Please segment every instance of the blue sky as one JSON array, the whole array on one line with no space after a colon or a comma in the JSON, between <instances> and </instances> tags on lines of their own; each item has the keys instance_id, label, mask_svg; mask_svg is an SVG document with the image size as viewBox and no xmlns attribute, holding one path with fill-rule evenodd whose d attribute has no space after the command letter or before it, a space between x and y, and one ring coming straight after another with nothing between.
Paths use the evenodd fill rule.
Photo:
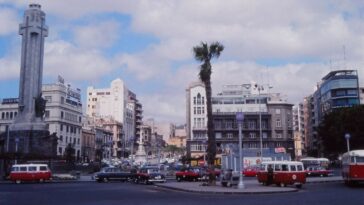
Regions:
<instances>
[{"instance_id":1,"label":"blue sky","mask_svg":"<svg viewBox=\"0 0 364 205\"><path fill-rule=\"evenodd\" d=\"M216 41L220 42L226 47L220 58L213 61L213 92L218 92L223 84L240 84L252 82L273 84L273 92L279 92L286 96L289 102L294 103L302 101L304 96L311 94L317 82L332 69L357 69L361 80L364 64L364 3L357 1L324 0L320 1L283 0L279 1L269 0L260 1L246 0L206 0L202 1L188 0L102 0L88 0L87 4L81 0L69 0L57 1L37 0L32 2L41 4L46 16L46 23L49 27L49 35L46 39L45 48L43 83L54 83L60 74L66 82L81 89L84 102L87 86L99 88L108 87L111 81L120 77L131 91L136 93L143 105L145 118L153 117L158 121L177 123L185 123L185 90L191 82L197 81L198 63L193 60L192 47L203 41L210 43ZM20 50L21 38L18 34L18 26L21 22L24 10L28 7L29 1L15 0L0 0L0 98L17 97L20 65ZM343 47L345 45L345 63Z\"/></svg>"}]
</instances>

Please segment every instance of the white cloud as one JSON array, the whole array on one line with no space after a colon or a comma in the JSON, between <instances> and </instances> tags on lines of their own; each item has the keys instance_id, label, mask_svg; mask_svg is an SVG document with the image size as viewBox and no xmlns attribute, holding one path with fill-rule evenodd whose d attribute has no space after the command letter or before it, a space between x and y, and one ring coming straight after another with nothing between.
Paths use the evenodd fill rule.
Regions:
<instances>
[{"instance_id":1,"label":"white cloud","mask_svg":"<svg viewBox=\"0 0 364 205\"><path fill-rule=\"evenodd\" d=\"M7 35L17 31L18 27L19 26L13 26L19 24L19 20L17 18L17 14L14 10L0 7L0 36L5 35Z\"/></svg>"},{"instance_id":2,"label":"white cloud","mask_svg":"<svg viewBox=\"0 0 364 205\"><path fill-rule=\"evenodd\" d=\"M47 76L55 76L60 75L69 80L87 80L100 78L108 74L113 68L112 63L96 50L79 48L67 42L63 41L56 41L52 42L48 42L45 46L44 69L44 74Z\"/></svg>"},{"instance_id":3,"label":"white cloud","mask_svg":"<svg viewBox=\"0 0 364 205\"><path fill-rule=\"evenodd\" d=\"M93 22L89 25L85 26L78 26L74 28L75 41L80 47L87 48L103 48L112 46L114 42L118 39L119 35L120 35L118 31L120 26L118 22L114 21L105 21L103 22Z\"/></svg>"},{"instance_id":4,"label":"white cloud","mask_svg":"<svg viewBox=\"0 0 364 205\"><path fill-rule=\"evenodd\" d=\"M2 58L0 58L0 80L7 80L20 77L19 76L20 70L20 57L15 55L11 56L6 56Z\"/></svg>"}]
</instances>

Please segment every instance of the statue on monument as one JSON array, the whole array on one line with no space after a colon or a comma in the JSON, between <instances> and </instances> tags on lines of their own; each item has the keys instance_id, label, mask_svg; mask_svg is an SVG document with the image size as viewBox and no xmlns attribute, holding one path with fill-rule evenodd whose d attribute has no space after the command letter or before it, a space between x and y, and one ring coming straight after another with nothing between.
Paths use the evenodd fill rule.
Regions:
<instances>
[{"instance_id":1,"label":"statue on monument","mask_svg":"<svg viewBox=\"0 0 364 205\"><path fill-rule=\"evenodd\" d=\"M42 93L41 92L37 98L35 98L35 113L36 117L40 117L42 118L44 116L45 112L46 104L46 100L42 97Z\"/></svg>"}]
</instances>

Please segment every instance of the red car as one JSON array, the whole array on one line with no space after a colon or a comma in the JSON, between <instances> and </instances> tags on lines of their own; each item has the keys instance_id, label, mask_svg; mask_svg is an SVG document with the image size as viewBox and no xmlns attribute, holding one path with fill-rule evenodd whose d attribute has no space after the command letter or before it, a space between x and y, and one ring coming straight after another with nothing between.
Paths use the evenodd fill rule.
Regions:
<instances>
[{"instance_id":1,"label":"red car","mask_svg":"<svg viewBox=\"0 0 364 205\"><path fill-rule=\"evenodd\" d=\"M330 175L332 175L332 170L328 170L323 167L317 166L309 166L311 167L307 167L306 172L306 176L322 176L326 177Z\"/></svg>"},{"instance_id":2,"label":"red car","mask_svg":"<svg viewBox=\"0 0 364 205\"><path fill-rule=\"evenodd\" d=\"M259 168L254 166L249 166L251 167L244 168L243 173L244 176L247 177L256 177L259 170Z\"/></svg>"},{"instance_id":3,"label":"red car","mask_svg":"<svg viewBox=\"0 0 364 205\"><path fill-rule=\"evenodd\" d=\"M180 171L175 173L176 177L176 179L178 182L183 181L197 181L201 178L202 174L200 169L198 168L191 168L189 169L182 170Z\"/></svg>"}]
</instances>

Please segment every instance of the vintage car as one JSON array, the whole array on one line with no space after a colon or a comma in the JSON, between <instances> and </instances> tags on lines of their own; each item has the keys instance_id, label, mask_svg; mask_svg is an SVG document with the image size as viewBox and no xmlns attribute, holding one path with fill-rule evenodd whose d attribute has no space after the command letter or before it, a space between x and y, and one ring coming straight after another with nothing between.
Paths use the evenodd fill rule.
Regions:
<instances>
[{"instance_id":1,"label":"vintage car","mask_svg":"<svg viewBox=\"0 0 364 205\"><path fill-rule=\"evenodd\" d=\"M140 168L137 173L134 181L136 182L134 183L139 183L150 184L158 182L161 183L167 182L166 181L165 175L161 173L159 168L157 167L147 167Z\"/></svg>"},{"instance_id":2,"label":"vintage car","mask_svg":"<svg viewBox=\"0 0 364 205\"><path fill-rule=\"evenodd\" d=\"M109 167L105 167L99 172L95 173L94 178L97 182L107 182L111 180L124 181L129 181L134 179L136 175L135 171L131 170L123 170L120 168Z\"/></svg>"},{"instance_id":3,"label":"vintage car","mask_svg":"<svg viewBox=\"0 0 364 205\"><path fill-rule=\"evenodd\" d=\"M202 176L201 169L197 168L188 168L190 169L185 169L177 172L175 173L176 179L178 182L183 181L198 181Z\"/></svg>"},{"instance_id":4,"label":"vintage car","mask_svg":"<svg viewBox=\"0 0 364 205\"><path fill-rule=\"evenodd\" d=\"M306 172L306 176L321 176L326 177L332 175L332 170L327 170L326 168L319 166L310 166L305 170Z\"/></svg>"},{"instance_id":5,"label":"vintage car","mask_svg":"<svg viewBox=\"0 0 364 205\"><path fill-rule=\"evenodd\" d=\"M257 166L250 166L243 169L243 175L246 177L256 177L257 175L258 170L259 172L259 167Z\"/></svg>"}]
</instances>

